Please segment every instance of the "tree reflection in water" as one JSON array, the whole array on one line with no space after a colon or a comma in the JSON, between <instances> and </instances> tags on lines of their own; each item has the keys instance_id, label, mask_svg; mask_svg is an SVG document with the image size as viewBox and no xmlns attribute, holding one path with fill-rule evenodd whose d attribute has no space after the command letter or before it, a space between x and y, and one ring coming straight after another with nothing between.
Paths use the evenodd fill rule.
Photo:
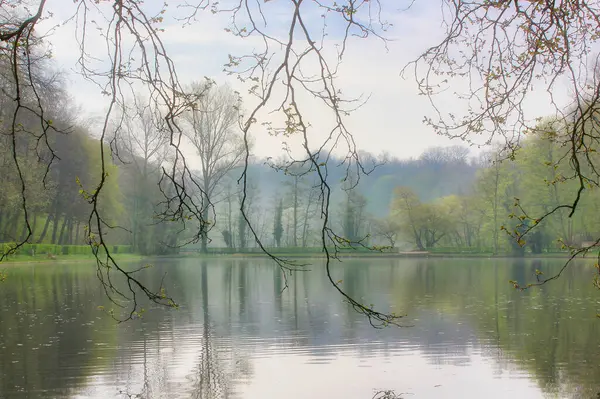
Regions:
<instances>
[{"instance_id":1,"label":"tree reflection in water","mask_svg":"<svg viewBox=\"0 0 600 399\"><path fill-rule=\"evenodd\" d=\"M375 331L322 283L320 268L294 275L287 290L281 293L281 276L267 262L217 259L161 261L147 277L158 285L166 271L169 286L178 291L181 310L149 309L141 320L117 325L95 309L104 298L94 279L93 270L78 265L34 266L15 267L0 290L0 396L26 398L44 391L49 397L66 398L80 395L90 398L122 397L153 398L157 397L236 398L255 382L267 389L275 377L279 384L299 384L281 391L306 388L281 368L264 370L273 361L301 362L308 374L320 369L335 374L333 367L356 360L371 364L372 369L360 369L343 378L357 379L370 372L380 374L390 366L401 367L406 356L413 356L434 371L449 367L470 370L476 357L490 362L491 378L503 379L512 373L537 385L546 395L564 397L595 397L600 376L600 324L595 317L599 300L593 287L580 283L588 280L591 269L584 264L572 268L563 278L539 289L521 293L513 289L506 281L535 274L536 269L549 273L561 260L437 260L415 259L345 262L334 270L349 292L374 302L376 306L408 313L415 321L415 328ZM390 383L383 387L407 391ZM374 386L369 386L366 397L371 397Z\"/></svg>"},{"instance_id":2,"label":"tree reflection in water","mask_svg":"<svg viewBox=\"0 0 600 399\"><path fill-rule=\"evenodd\" d=\"M197 377L194 383L194 388L193 397L199 399L228 398L230 389L229 386L230 381L227 376L217 352L213 346L213 338L211 332L211 326L208 297L209 293L206 261L201 262L201 282L203 317L202 347L199 355L199 359L196 368Z\"/></svg>"}]
</instances>

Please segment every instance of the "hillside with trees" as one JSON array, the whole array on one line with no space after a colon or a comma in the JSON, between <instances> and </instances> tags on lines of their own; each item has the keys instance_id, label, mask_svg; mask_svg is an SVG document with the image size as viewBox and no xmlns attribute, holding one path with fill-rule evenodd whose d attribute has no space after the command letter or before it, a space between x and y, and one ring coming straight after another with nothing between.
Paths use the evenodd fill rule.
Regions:
<instances>
[{"instance_id":1,"label":"hillside with trees","mask_svg":"<svg viewBox=\"0 0 600 399\"><path fill-rule=\"evenodd\" d=\"M48 135L51 151L39 151L35 125L30 134L21 136L17 156L27 167L20 170L27 183L25 198L29 204L30 238L18 201L20 186L10 152L2 151L2 164L14 172L1 175L3 189L0 195L0 241L7 246L27 238L27 243L39 245L38 252L69 253L65 246L83 246L90 243L86 228L92 207L88 196L100 177L96 172L102 162L106 165L106 189L102 193L103 224L120 226L108 231L111 244L123 251L149 255L175 254L179 248L236 252L257 248L257 244L240 211L242 192L239 179L243 170L241 136L234 122L239 100L226 86L194 88L203 94L202 112L191 112L186 119L186 135L188 142L200 161L193 171L201 185L194 195L203 205L204 218L209 222L205 229L169 218L161 191L171 189L161 170L169 165L168 144L155 111L141 98L133 98L117 128L122 134L120 140L106 140L104 146L114 148L114 156L98 157L99 138L68 113L55 111L53 129ZM337 157L329 158L332 197L331 218L335 226L350 242L424 251L477 252L514 254L553 252L592 241L600 232L595 189L586 190L578 205L583 211L569 218L569 209L556 208L570 199L577 183L564 160L566 150L561 140L564 136L557 124L547 120L529 133L519 149L508 160L501 151L473 154L462 146L430 148L417 158L407 160L363 154L364 159L370 159L371 170L354 181ZM277 161L256 159L248 165L246 200L249 218L259 239L268 247L297 248L315 248L319 246L319 183L303 170L279 167L287 161L283 158ZM60 99L63 109L75 109L66 95ZM519 243L519 236L535 224L537 228ZM230 116L207 112L213 106L218 112L229 109ZM536 222L537 218L552 211L550 215Z\"/></svg>"},{"instance_id":2,"label":"hillside with trees","mask_svg":"<svg viewBox=\"0 0 600 399\"><path fill-rule=\"evenodd\" d=\"M107 224L121 227L110 231L110 244L129 247L120 249L146 255L176 253L180 246L193 239L193 233L184 229L182 223L169 220L164 216L161 194L161 169L170 162L166 154L167 141L156 121L156 116L141 98L134 98L119 129L123 139L105 142L105 146L113 146L117 156L106 156L108 190L103 192L103 215ZM100 159L96 156L100 141L93 133L76 123L65 124L64 131L50 134L54 158L43 183L46 161L43 154L38 160L33 141L23 141L19 156L28 162L32 184L28 187L26 198L32 206L31 222L32 236L26 241L30 244L43 244L63 246L88 244L85 228L91 207L86 197L97 182ZM359 240L376 230L374 226L388 214L394 189L399 186L408 186L428 200L452 194L468 193L479 167L463 147L431 148L417 159L404 160L373 157L373 170L355 183L344 182L345 170L341 167L331 169L331 180L339 183L333 186L333 216L342 231L353 240ZM205 218L216 222L200 242L201 246L242 250L256 246L239 211L240 195L240 150L235 148L236 133L231 124L211 129L209 121L190 122L190 145L198 154L200 168L194 172L204 184L200 201L215 206L209 216L209 206L205 206ZM318 239L316 229L320 219L316 182L305 175L286 173L269 160L256 160L247 167L251 183L248 197L249 215L255 223L260 236L268 245L292 248L316 246ZM19 194L18 179L7 173L2 175L3 190L0 199L0 241L8 245L25 238L27 230L22 213L13 197ZM4 151L2 159L8 166L11 161L11 154ZM43 251L63 251L54 247L41 247ZM332 158L329 163L336 166L342 159ZM208 125L203 128L195 127L194 123ZM212 148L203 144L212 142Z\"/></svg>"},{"instance_id":3,"label":"hillside with trees","mask_svg":"<svg viewBox=\"0 0 600 399\"><path fill-rule=\"evenodd\" d=\"M396 223L403 239L415 248L422 250L445 250L461 252L486 252L494 254L505 253L522 256L526 251L534 254L563 251L569 248L581 248L594 243L600 233L599 202L598 190L591 185L576 198L579 181L566 160L569 149L564 143L566 139L565 127L551 120L547 120L530 131L519 149L507 160L500 151L485 153L481 162L488 165L480 168L468 194L442 196L432 201L421 196L411 186L396 187L389 218ZM579 211L572 216L570 208L561 205L577 199ZM588 155L591 160L598 156L594 151ZM588 174L592 171L581 171Z\"/></svg>"},{"instance_id":4,"label":"hillside with trees","mask_svg":"<svg viewBox=\"0 0 600 399\"><path fill-rule=\"evenodd\" d=\"M113 250L144 255L175 254L183 246L206 252L209 248L242 251L257 247L257 241L248 226L248 220L259 240L269 247L302 248L319 247L319 227L322 222L322 188L308 163L295 163L285 156L274 159L250 159L247 168L243 168L245 148L238 121L243 105L239 96L229 87L210 80L189 85L188 92L197 101L178 118L183 134L181 140L192 155L181 180L173 179L171 171L181 154L172 150L169 129L157 104L140 93L134 93L108 122L103 135L96 125L79 117L77 105L62 88L62 74L54 70L50 61L43 59L31 67L36 70L34 85L24 89L24 109L15 127L11 125L11 115L18 108L5 93L0 97L2 130L9 132L16 128L14 153L10 134L0 136L0 160L3 172L0 179L0 240L6 253L46 254L92 253L99 237L105 237ZM387 242L398 234L396 221L387 220L396 187L410 187L424 202L433 201L440 197L469 194L479 166L464 146L431 148L415 159L403 160L384 155L361 153L366 173L349 172L344 158L334 154L328 155L322 164L327 166L331 190L331 210L329 216L335 229L348 241L366 243ZM29 110L38 100L44 107L45 124L40 125L35 112ZM2 83L6 88L13 84L10 75L1 75ZM240 178L245 172L248 182L245 193ZM182 194L189 204L174 205ZM243 200L247 211L247 221L240 210ZM96 195L101 182L103 189Z\"/></svg>"}]
</instances>

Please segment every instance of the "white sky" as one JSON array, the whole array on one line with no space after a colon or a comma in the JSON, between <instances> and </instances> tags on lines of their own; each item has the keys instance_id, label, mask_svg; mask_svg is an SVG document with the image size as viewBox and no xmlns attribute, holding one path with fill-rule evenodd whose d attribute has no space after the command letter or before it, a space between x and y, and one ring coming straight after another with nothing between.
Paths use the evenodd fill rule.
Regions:
<instances>
[{"instance_id":1,"label":"white sky","mask_svg":"<svg viewBox=\"0 0 600 399\"><path fill-rule=\"evenodd\" d=\"M430 0L418 2L408 11L400 11L405 2L388 0L383 2L386 12L383 17L395 25L384 34L389 40L388 49L378 39L352 40L339 73L338 87L353 95L371 95L368 103L349 117L349 125L359 148L375 154L385 152L401 158L416 157L425 149L432 146L460 144L436 135L423 121L424 116L432 114L428 99L417 94L416 83L409 74L405 79L399 75L402 67L442 37L440 2ZM228 60L228 54L240 55L252 50L259 42L253 39L239 39L224 31L228 24L227 15L199 14L197 22L184 28L166 13L165 30L162 37L175 64L182 82L190 82L208 76L221 83L228 82L242 92L242 87L234 78L223 73L223 66ZM54 57L59 68L69 72L70 89L75 99L89 117L101 115L106 100L97 88L74 73L79 52L74 32L76 26L71 22L59 27L50 38ZM282 140L268 136L257 128L252 132L256 142L255 153L259 156L278 156L281 152ZM286 11L281 0L272 0L269 4L275 17L269 27L271 34L284 38ZM47 8L55 14L46 24L61 22L74 12L73 1L49 0ZM313 108L308 116L314 129L313 143L318 144L320 131L326 131L328 115L321 109ZM550 108L534 94L532 114L539 116L548 115ZM91 48L103 49L102 38L90 36ZM169 10L177 10L178 1L170 1ZM456 106L449 97L448 107ZM249 108L253 101L247 101L244 107ZM265 116L265 121L273 116Z\"/></svg>"}]
</instances>

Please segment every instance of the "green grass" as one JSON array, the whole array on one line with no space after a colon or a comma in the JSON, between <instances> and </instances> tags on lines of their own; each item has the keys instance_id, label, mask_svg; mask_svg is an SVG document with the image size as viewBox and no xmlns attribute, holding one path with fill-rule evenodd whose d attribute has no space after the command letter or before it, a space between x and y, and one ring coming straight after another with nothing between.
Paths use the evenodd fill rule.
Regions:
<instances>
[{"instance_id":1,"label":"green grass","mask_svg":"<svg viewBox=\"0 0 600 399\"><path fill-rule=\"evenodd\" d=\"M174 257L205 258L223 257L234 258L261 258L268 257L268 255L262 252L256 252L240 251L242 252L220 253L210 252L206 254L199 252L174 255ZM338 253L339 258L372 258L379 257L383 258L398 257L425 256L425 254L411 254L371 251L358 251L346 250ZM273 255L283 258L325 258L325 253L320 250L307 250L305 251L284 252L278 251L269 252ZM332 251L329 255L333 255Z\"/></svg>"},{"instance_id":2,"label":"green grass","mask_svg":"<svg viewBox=\"0 0 600 399\"><path fill-rule=\"evenodd\" d=\"M89 246L57 246L45 244L36 246L36 256L31 256L28 249L21 250L18 254L7 257L0 265L16 263L42 263L95 261ZM413 253L409 251L403 252L383 252L368 250L361 248L356 250L350 249L344 249L337 254L341 258L407 258L420 257L443 258L511 258L516 256L509 253L501 253L494 256L491 251L483 251L479 252L472 250L464 251L454 248L437 248L429 251ZM264 258L269 256L255 248L249 250L236 252L229 249L209 248L209 253L191 252L160 256L151 256L150 258L213 258L217 257L238 258ZM269 248L272 254L284 258L325 258L321 248L312 247L310 248ZM148 258L139 254L125 253L130 247L120 246L115 248L111 247L112 254L117 261L133 261ZM569 256L569 252L556 252L537 254L526 253L525 258L564 258ZM49 252L54 257L47 257Z\"/></svg>"},{"instance_id":3,"label":"green grass","mask_svg":"<svg viewBox=\"0 0 600 399\"><path fill-rule=\"evenodd\" d=\"M518 256L508 252L504 252L494 255L491 250L463 250L455 248L437 248L426 251L413 253L410 251L390 252L388 251L384 252L369 250L362 248L358 250L346 249L339 252L338 256L342 258L394 258L421 257L444 258L512 258ZM209 252L206 254L199 252L189 252L171 256L174 257L205 258L224 257L255 258L263 258L269 256L259 250L255 249L235 252L225 249L209 248ZM321 258L325 256L321 248L312 247L314 248L268 248L271 254L284 258ZM556 252L537 254L525 253L524 258L564 258L569 256L568 252L563 251L561 252Z\"/></svg>"},{"instance_id":4,"label":"green grass","mask_svg":"<svg viewBox=\"0 0 600 399\"><path fill-rule=\"evenodd\" d=\"M91 254L56 255L55 258L50 258L45 254L35 255L37 256L23 255L12 255L7 257L4 261L0 262L0 266L5 264L22 263L52 263L61 262L59 263L68 262L94 261L95 257ZM143 256L135 254L117 254L113 257L118 261L131 261L143 259Z\"/></svg>"},{"instance_id":5,"label":"green grass","mask_svg":"<svg viewBox=\"0 0 600 399\"><path fill-rule=\"evenodd\" d=\"M33 244L27 243L17 247L16 243L0 243L0 249L4 253L8 253L12 252L13 255L38 256L47 256L47 254L58 255L92 255L92 247L89 245L68 245L46 244ZM127 245L111 245L107 248L114 254L118 254L131 253L131 246Z\"/></svg>"}]
</instances>

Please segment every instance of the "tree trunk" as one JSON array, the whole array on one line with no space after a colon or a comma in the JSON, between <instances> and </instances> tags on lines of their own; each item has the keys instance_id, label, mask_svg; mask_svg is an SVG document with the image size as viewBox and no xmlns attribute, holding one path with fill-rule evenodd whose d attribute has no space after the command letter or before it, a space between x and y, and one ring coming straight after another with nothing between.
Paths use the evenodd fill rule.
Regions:
<instances>
[{"instance_id":1,"label":"tree trunk","mask_svg":"<svg viewBox=\"0 0 600 399\"><path fill-rule=\"evenodd\" d=\"M21 242L25 240L27 236L28 232L27 223L24 223L23 226L20 237L20 239L19 239ZM33 227L32 230L33 232Z\"/></svg>"},{"instance_id":2,"label":"tree trunk","mask_svg":"<svg viewBox=\"0 0 600 399\"><path fill-rule=\"evenodd\" d=\"M34 217L32 227L32 234L31 241L34 241L35 237L35 232L36 232L38 217L38 212L34 213Z\"/></svg>"},{"instance_id":3,"label":"tree trunk","mask_svg":"<svg viewBox=\"0 0 600 399\"><path fill-rule=\"evenodd\" d=\"M494 189L493 212L494 223L493 236L494 244L493 253L496 256L498 252L498 221L497 223L498 215L498 197L499 175L499 168L496 160L495 171L495 185Z\"/></svg>"},{"instance_id":4,"label":"tree trunk","mask_svg":"<svg viewBox=\"0 0 600 399\"><path fill-rule=\"evenodd\" d=\"M59 236L57 243L60 245L64 245L64 235L67 224L68 225L70 218L66 217L65 217L62 224L60 231Z\"/></svg>"},{"instance_id":5,"label":"tree trunk","mask_svg":"<svg viewBox=\"0 0 600 399\"><path fill-rule=\"evenodd\" d=\"M241 212L240 211L238 222L238 227L239 245L239 249L242 250L246 249L246 230L247 226L246 221Z\"/></svg>"},{"instance_id":6,"label":"tree trunk","mask_svg":"<svg viewBox=\"0 0 600 399\"><path fill-rule=\"evenodd\" d=\"M8 228L8 236L9 240L14 241L18 240L17 239L18 222L21 215L21 212L17 211L12 219L10 220Z\"/></svg>"},{"instance_id":7,"label":"tree trunk","mask_svg":"<svg viewBox=\"0 0 600 399\"><path fill-rule=\"evenodd\" d=\"M65 233L65 237L64 235L63 240L64 245L71 245L72 243L72 234L74 221L72 216L70 216L67 225Z\"/></svg>"},{"instance_id":8,"label":"tree trunk","mask_svg":"<svg viewBox=\"0 0 600 399\"><path fill-rule=\"evenodd\" d=\"M81 221L77 221L76 227L76 231L75 242L78 246L79 243L79 241L80 225Z\"/></svg>"},{"instance_id":9,"label":"tree trunk","mask_svg":"<svg viewBox=\"0 0 600 399\"><path fill-rule=\"evenodd\" d=\"M49 223L55 219L52 219L56 216L58 205L58 199L55 195L53 202L49 212L48 212L45 224L42 232L39 239L37 241L38 244L42 242L44 239L47 233L47 231L49 227Z\"/></svg>"},{"instance_id":10,"label":"tree trunk","mask_svg":"<svg viewBox=\"0 0 600 399\"><path fill-rule=\"evenodd\" d=\"M298 246L297 242L297 238L298 234L297 235L298 223L298 181L299 177L297 175L294 180L294 192L293 215L293 238L292 243L294 247Z\"/></svg>"},{"instance_id":11,"label":"tree trunk","mask_svg":"<svg viewBox=\"0 0 600 399\"><path fill-rule=\"evenodd\" d=\"M47 233L48 228L51 220L52 220L52 216L50 215L48 215L43 229L41 234L38 240L37 241L38 245L40 242L41 244L44 239Z\"/></svg>"},{"instance_id":12,"label":"tree trunk","mask_svg":"<svg viewBox=\"0 0 600 399\"><path fill-rule=\"evenodd\" d=\"M69 223L67 227L67 236L65 242L68 245L72 245L73 243L73 232L74 224L73 217L69 218Z\"/></svg>"},{"instance_id":13,"label":"tree trunk","mask_svg":"<svg viewBox=\"0 0 600 399\"><path fill-rule=\"evenodd\" d=\"M309 225L309 214L311 202L311 197L309 194L309 197L307 201L307 205L305 210L304 221L303 229L302 234L302 246L304 249L307 245L307 240Z\"/></svg>"},{"instance_id":14,"label":"tree trunk","mask_svg":"<svg viewBox=\"0 0 600 399\"><path fill-rule=\"evenodd\" d=\"M54 213L53 220L53 227L51 241L52 245L57 243L57 232L60 221L59 222L59 217L60 215L58 210L58 206L57 206Z\"/></svg>"},{"instance_id":15,"label":"tree trunk","mask_svg":"<svg viewBox=\"0 0 600 399\"><path fill-rule=\"evenodd\" d=\"M417 232L416 229L413 228L415 237L415 241L417 246L420 251L424 251L425 249L425 247L423 245L421 238L422 232Z\"/></svg>"},{"instance_id":16,"label":"tree trunk","mask_svg":"<svg viewBox=\"0 0 600 399\"><path fill-rule=\"evenodd\" d=\"M235 235L233 231L232 220L232 212L231 195L231 191L228 185L227 199L228 203L228 229L230 238L229 243L229 247L233 249L234 247L235 249L235 244L234 240Z\"/></svg>"},{"instance_id":17,"label":"tree trunk","mask_svg":"<svg viewBox=\"0 0 600 399\"><path fill-rule=\"evenodd\" d=\"M5 224L10 220L10 212L6 212L8 213L4 213L0 214L1 219L0 220L0 242L4 242L7 235L6 228ZM6 223L2 223L5 222L7 222Z\"/></svg>"},{"instance_id":18,"label":"tree trunk","mask_svg":"<svg viewBox=\"0 0 600 399\"><path fill-rule=\"evenodd\" d=\"M132 235L131 244L134 252L140 252L138 246L139 246L138 239L139 239L138 234L138 202L137 189L137 185L134 185L134 194L133 207L131 225L132 223Z\"/></svg>"},{"instance_id":19,"label":"tree trunk","mask_svg":"<svg viewBox=\"0 0 600 399\"><path fill-rule=\"evenodd\" d=\"M2 225L5 215L0 208L0 242L4 241L3 240L3 234Z\"/></svg>"},{"instance_id":20,"label":"tree trunk","mask_svg":"<svg viewBox=\"0 0 600 399\"><path fill-rule=\"evenodd\" d=\"M287 219L286 228L286 247L290 247L291 246L290 237L290 224L289 217L285 219Z\"/></svg>"},{"instance_id":21,"label":"tree trunk","mask_svg":"<svg viewBox=\"0 0 600 399\"><path fill-rule=\"evenodd\" d=\"M208 253L207 247L208 241L208 226L209 225L205 224L202 229L201 234L201 250L204 254ZM208 206L205 206L202 212L202 218L205 223L208 220L209 212Z\"/></svg>"}]
</instances>

